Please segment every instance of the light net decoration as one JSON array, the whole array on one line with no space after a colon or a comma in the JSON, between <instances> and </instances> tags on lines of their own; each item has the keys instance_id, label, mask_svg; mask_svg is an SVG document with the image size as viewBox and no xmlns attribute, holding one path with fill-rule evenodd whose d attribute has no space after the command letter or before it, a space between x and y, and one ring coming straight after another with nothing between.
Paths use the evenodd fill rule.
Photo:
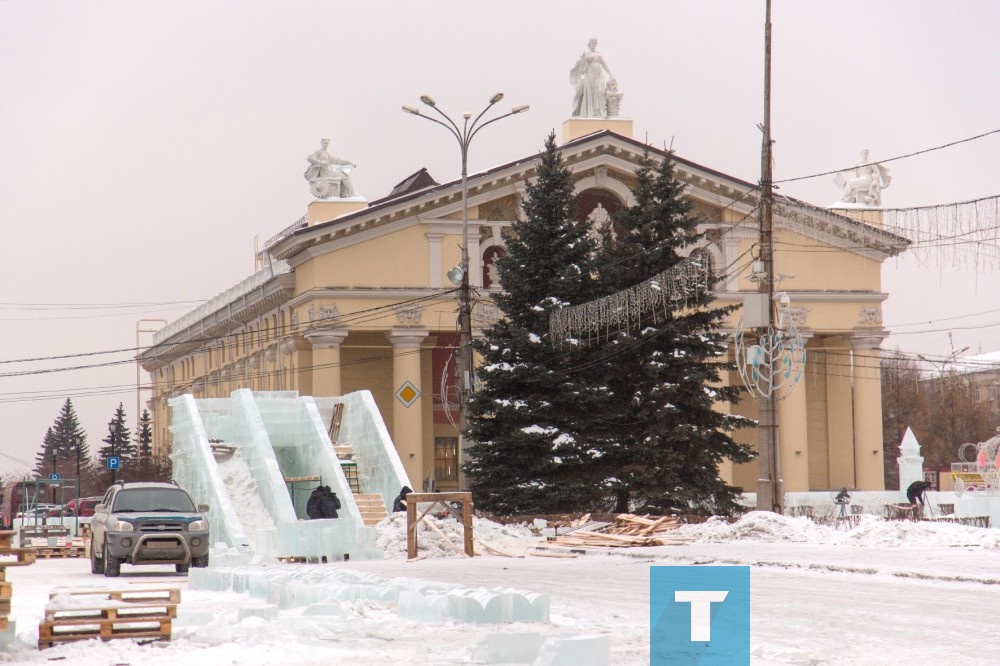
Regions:
<instances>
[{"instance_id":1,"label":"light net decoration","mask_svg":"<svg viewBox=\"0 0 1000 666\"><path fill-rule=\"evenodd\" d=\"M549 332L553 344L560 344L571 340L600 341L621 330L637 329L644 322L655 324L673 308L694 306L708 289L712 279L710 261L706 255L697 253L679 262L669 269L635 286L608 296L578 305L565 307L551 312L549 320Z\"/></svg>"},{"instance_id":2,"label":"light net decoration","mask_svg":"<svg viewBox=\"0 0 1000 666\"><path fill-rule=\"evenodd\" d=\"M737 366L742 380L755 400L772 397L782 399L791 393L802 377L806 360L806 348L785 302L779 308L776 327L769 327L758 333L759 329L747 329L741 316L735 338L737 357Z\"/></svg>"},{"instance_id":3,"label":"light net decoration","mask_svg":"<svg viewBox=\"0 0 1000 666\"><path fill-rule=\"evenodd\" d=\"M882 223L886 230L904 236L912 242L909 251L914 254L925 264L949 265L955 267L992 270L1000 267L1000 195L977 200L927 207L903 209L882 209Z\"/></svg>"}]
</instances>

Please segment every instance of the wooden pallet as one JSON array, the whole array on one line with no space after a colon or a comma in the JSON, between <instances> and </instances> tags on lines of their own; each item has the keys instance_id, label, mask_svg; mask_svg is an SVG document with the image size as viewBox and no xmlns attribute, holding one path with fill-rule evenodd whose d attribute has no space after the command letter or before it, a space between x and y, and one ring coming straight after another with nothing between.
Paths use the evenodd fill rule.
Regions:
<instances>
[{"instance_id":1,"label":"wooden pallet","mask_svg":"<svg viewBox=\"0 0 1000 666\"><path fill-rule=\"evenodd\" d=\"M63 620L39 623L38 649L52 647L60 643L99 638L105 641L120 638L151 638L155 640L171 640L172 620L168 617L152 618L130 618L124 619L112 619L90 618L78 620Z\"/></svg>"},{"instance_id":2,"label":"wooden pallet","mask_svg":"<svg viewBox=\"0 0 1000 666\"><path fill-rule=\"evenodd\" d=\"M36 548L36 557L45 559L54 558L85 557L85 549L81 546L61 546L63 547L41 548Z\"/></svg>"},{"instance_id":3,"label":"wooden pallet","mask_svg":"<svg viewBox=\"0 0 1000 666\"><path fill-rule=\"evenodd\" d=\"M170 640L172 621L176 616L180 595L180 588L157 588L122 590L57 589L50 592L50 600L62 596L71 596L74 600L70 608L45 608L44 620L39 624L39 649L53 646L58 643L98 638L106 641L117 638L151 638L157 640Z\"/></svg>"},{"instance_id":4,"label":"wooden pallet","mask_svg":"<svg viewBox=\"0 0 1000 666\"><path fill-rule=\"evenodd\" d=\"M106 620L140 622L149 622L176 618L176 604L164 603L128 603L127 605L110 607L97 604L91 607L82 606L65 609L46 609L44 624L63 625L86 625Z\"/></svg>"},{"instance_id":5,"label":"wooden pallet","mask_svg":"<svg viewBox=\"0 0 1000 666\"><path fill-rule=\"evenodd\" d=\"M32 548L0 548L0 567L15 566L21 566L33 564L36 560L36 550ZM11 555L16 556L16 559L7 559Z\"/></svg>"}]
</instances>

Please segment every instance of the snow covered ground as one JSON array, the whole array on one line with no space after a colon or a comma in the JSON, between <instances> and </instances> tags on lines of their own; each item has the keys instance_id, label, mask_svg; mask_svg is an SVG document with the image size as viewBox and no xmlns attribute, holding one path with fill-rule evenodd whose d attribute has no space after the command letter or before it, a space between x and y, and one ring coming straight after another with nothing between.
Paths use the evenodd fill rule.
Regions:
<instances>
[{"instance_id":1,"label":"snow covered ground","mask_svg":"<svg viewBox=\"0 0 1000 666\"><path fill-rule=\"evenodd\" d=\"M2 662L45 665L55 659L73 665L239 664L436 665L477 663L477 646L491 636L529 632L550 636L597 634L610 637L612 665L648 664L648 579L650 566L725 564L751 565L753 664L845 664L849 665L958 663L995 664L1000 658L1000 641L991 616L1000 592L1000 531L945 524L888 522L866 517L854 530L817 526L807 519L753 513L732 525L717 521L678 530L696 539L688 545L623 550L616 554L589 554L575 558L482 556L467 560L435 542L432 531L420 535L428 557L408 563L398 548L400 521L387 520L380 528L379 542L388 549L387 560L316 565L260 565L278 570L344 568L383 576L455 583L474 588L510 587L551 595L550 622L543 624L474 625L454 622L426 623L400 618L390 604L366 600L349 602L344 616L312 615L307 607L278 610L243 594L192 589L186 577L158 567L124 567L118 580L91 575L84 559L39 560L34 566L8 568L8 580L13 582L12 618L17 622L17 643L0 656ZM85 641L37 651L37 627L51 591L57 587L128 589L180 586L182 599L171 642L142 644L134 640ZM538 544L523 528L479 522L477 533L490 543L524 554Z\"/></svg>"}]
</instances>

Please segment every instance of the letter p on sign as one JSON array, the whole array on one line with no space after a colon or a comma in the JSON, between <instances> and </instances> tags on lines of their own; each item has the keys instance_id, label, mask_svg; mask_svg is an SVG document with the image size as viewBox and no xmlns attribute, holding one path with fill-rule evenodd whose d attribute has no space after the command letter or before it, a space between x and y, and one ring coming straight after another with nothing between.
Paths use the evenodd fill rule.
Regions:
<instances>
[{"instance_id":1,"label":"letter p on sign","mask_svg":"<svg viewBox=\"0 0 1000 666\"><path fill-rule=\"evenodd\" d=\"M650 567L650 666L671 665L698 665L723 664L727 666L750 665L750 567L687 566L683 567Z\"/></svg>"}]
</instances>

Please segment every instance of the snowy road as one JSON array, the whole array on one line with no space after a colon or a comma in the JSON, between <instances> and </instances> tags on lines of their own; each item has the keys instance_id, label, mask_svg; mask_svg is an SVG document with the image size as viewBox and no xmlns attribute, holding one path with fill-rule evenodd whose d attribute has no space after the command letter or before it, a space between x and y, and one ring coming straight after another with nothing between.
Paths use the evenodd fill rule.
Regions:
<instances>
[{"instance_id":1,"label":"snowy road","mask_svg":"<svg viewBox=\"0 0 1000 666\"><path fill-rule=\"evenodd\" d=\"M508 587L551 594L551 620L549 624L475 625L456 623L428 624L399 618L391 607L372 601L355 601L344 617L310 616L301 608L282 610L269 619L238 616L265 604L246 595L190 589L186 577L148 567L125 567L119 580L90 575L86 560L41 560L35 565L7 570L14 587L12 616L18 623L18 642L13 652L0 653L0 661L25 664L47 664L58 657L73 665L236 664L240 665L313 664L327 666L419 664L426 666L472 663L473 648L488 635L527 632L547 634L601 633L610 637L614 666L648 664L648 573L650 564L748 564L752 566L752 664L919 665L939 663L992 664L1000 662L1000 640L990 618L1000 593L1000 557L996 531L941 526L925 532L900 532L899 526L874 526L849 538L811 530L774 536L697 542L687 545L628 551L633 557L589 555L573 559L534 557L515 559L494 556L430 558L414 562L393 560L326 565L269 565L275 567L345 567L380 575L459 583L467 587ZM140 645L128 640L80 642L37 651L37 628L50 590L57 586L129 589L176 583L184 591L171 642Z\"/></svg>"}]
</instances>

